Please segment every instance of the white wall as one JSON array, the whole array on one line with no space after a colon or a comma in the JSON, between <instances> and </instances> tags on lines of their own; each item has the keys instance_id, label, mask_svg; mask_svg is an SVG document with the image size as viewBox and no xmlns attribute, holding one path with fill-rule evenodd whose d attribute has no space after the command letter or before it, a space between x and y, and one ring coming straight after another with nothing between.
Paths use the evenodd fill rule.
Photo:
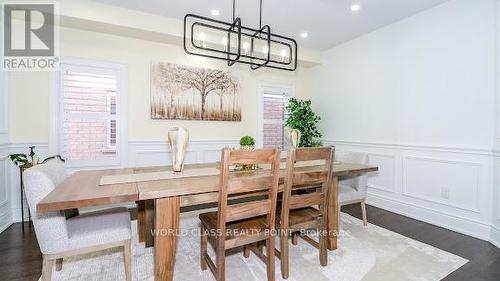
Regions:
<instances>
[{"instance_id":1,"label":"white wall","mask_svg":"<svg viewBox=\"0 0 500 281\"><path fill-rule=\"evenodd\" d=\"M493 0L472 1L466 0L455 0L374 32L325 52L322 65L314 69L312 76L318 82L312 82L316 108L324 113L323 127L327 139L382 142L490 149L493 141L494 99L495 37Z\"/></svg>"},{"instance_id":2,"label":"white wall","mask_svg":"<svg viewBox=\"0 0 500 281\"><path fill-rule=\"evenodd\" d=\"M478 237L489 240L492 221L494 185L492 148L495 136L496 55L495 0L472 1L468 0L452 0L432 9L423 12L324 52L322 65L314 68L311 72L312 99L316 109L323 117L322 128L325 139L343 149L370 152L370 163L380 166L379 175L370 180L369 202L374 205Z\"/></svg>"}]
</instances>

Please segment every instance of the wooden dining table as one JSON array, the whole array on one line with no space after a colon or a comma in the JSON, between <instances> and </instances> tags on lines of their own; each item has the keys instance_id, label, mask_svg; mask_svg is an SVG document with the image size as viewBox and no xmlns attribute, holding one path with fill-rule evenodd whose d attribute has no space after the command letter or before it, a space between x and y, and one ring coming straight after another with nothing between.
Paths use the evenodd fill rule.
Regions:
<instances>
[{"instance_id":1,"label":"wooden dining table","mask_svg":"<svg viewBox=\"0 0 500 281\"><path fill-rule=\"evenodd\" d=\"M171 171L171 167L165 166L85 171L79 171L72 174L37 204L37 212L49 212L90 207L103 206L120 203L137 203L138 235L140 241L145 242L146 246L154 246L155 270L155 281L173 281L181 207L197 206L203 208L214 207L210 204L218 201L219 175L197 175L194 171L217 167L217 163L190 164L185 166L185 171L192 171L189 175L175 178L116 183L103 185L101 179L110 176L154 173ZM378 167L357 164L341 163L333 164L332 183L328 191L328 249L333 250L337 249L338 217L338 187L339 177L357 176L376 171ZM298 168L297 172L305 176L314 174L323 169L322 165L311 165ZM284 168L280 174L280 191L282 190L284 179ZM233 199L238 200L237 196Z\"/></svg>"}]
</instances>

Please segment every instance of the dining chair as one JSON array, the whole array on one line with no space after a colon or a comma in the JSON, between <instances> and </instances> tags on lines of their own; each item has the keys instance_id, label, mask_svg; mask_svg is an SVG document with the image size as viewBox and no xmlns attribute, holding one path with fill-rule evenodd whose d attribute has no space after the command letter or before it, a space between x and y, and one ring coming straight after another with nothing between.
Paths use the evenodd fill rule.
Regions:
<instances>
[{"instance_id":1,"label":"dining chair","mask_svg":"<svg viewBox=\"0 0 500 281\"><path fill-rule=\"evenodd\" d=\"M51 280L54 263L56 263L56 270L61 270L63 258L119 247L123 247L126 281L131 281L131 235L130 214L126 208L115 208L100 212L94 212L78 215L67 219L63 212L37 212L36 205L67 177L63 162L54 159L28 169L24 172L25 190L28 205L33 216L33 224L40 249L43 255L41 281L47 281Z\"/></svg>"},{"instance_id":2,"label":"dining chair","mask_svg":"<svg viewBox=\"0 0 500 281\"><path fill-rule=\"evenodd\" d=\"M277 197L280 166L280 148L274 149L242 150L234 150L226 149L222 150L218 208L217 212L204 213L199 215L201 223L201 255L200 264L202 270L206 270L208 266L214 275L217 281L225 281L225 251L234 248L244 246L244 253L248 258L250 244L259 243L259 250L262 241L266 243L267 255L254 249L257 256L265 262L267 267L267 279L271 281L275 280L275 222ZM271 169L258 169L253 171L231 172L231 166L236 165L258 165L261 164L271 164ZM243 195L261 193L260 197L250 197L244 202L239 201L235 203L230 198L237 196L241 199ZM215 262L213 262L207 252L208 240L215 250Z\"/></svg>"},{"instance_id":3,"label":"dining chair","mask_svg":"<svg viewBox=\"0 0 500 281\"><path fill-rule=\"evenodd\" d=\"M367 187L368 175L364 175L360 176L339 178L338 195L339 206L338 211L338 220L340 223L340 207L342 206L359 203L361 204L362 215L364 227L367 225L367 220L366 205L365 203L367 195ZM336 154L336 161L359 164L368 165L368 156L366 153L346 151L344 152Z\"/></svg>"},{"instance_id":4,"label":"dining chair","mask_svg":"<svg viewBox=\"0 0 500 281\"><path fill-rule=\"evenodd\" d=\"M280 217L278 223L280 230L280 247L278 256L281 262L281 270L283 279L287 279L289 275L289 258L288 239L292 235L292 243L296 245L298 236L319 250L320 265L327 266L327 206L328 190L331 184L332 165L335 149L332 147L321 147L319 148L289 148L287 156L285 179L280 213ZM312 161L311 164L319 165L323 165L323 170L310 175L303 174L311 167L301 167L301 163L305 161ZM317 230L319 238L319 242L317 242L305 234L306 230ZM300 187L313 187L313 191L304 193Z\"/></svg>"}]
</instances>

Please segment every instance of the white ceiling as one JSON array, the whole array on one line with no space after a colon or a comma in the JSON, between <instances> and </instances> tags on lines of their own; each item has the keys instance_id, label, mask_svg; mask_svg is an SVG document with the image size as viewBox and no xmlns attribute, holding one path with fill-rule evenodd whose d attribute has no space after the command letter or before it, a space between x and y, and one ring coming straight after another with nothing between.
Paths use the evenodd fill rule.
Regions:
<instances>
[{"instance_id":1,"label":"white ceiling","mask_svg":"<svg viewBox=\"0 0 500 281\"><path fill-rule=\"evenodd\" d=\"M323 50L327 49L389 24L440 4L448 0L263 0L263 24L269 24L273 33L295 38L300 46ZM96 0L99 2L150 13L183 19L185 14L190 13L212 17L210 13L212 9L220 9L220 15L214 18L226 21L231 21L232 15L232 0ZM242 25L250 27L258 27L259 21L259 0L236 0L236 15L242 18ZM354 3L359 3L363 8L357 13L351 12L350 7ZM301 32L307 32L310 36L306 39L300 38Z\"/></svg>"}]
</instances>

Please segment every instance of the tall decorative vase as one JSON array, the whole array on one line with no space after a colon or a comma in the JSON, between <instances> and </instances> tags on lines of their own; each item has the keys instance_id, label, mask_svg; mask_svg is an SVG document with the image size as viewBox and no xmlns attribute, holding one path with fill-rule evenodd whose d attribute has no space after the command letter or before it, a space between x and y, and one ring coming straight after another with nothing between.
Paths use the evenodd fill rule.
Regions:
<instances>
[{"instance_id":1,"label":"tall decorative vase","mask_svg":"<svg viewBox=\"0 0 500 281\"><path fill-rule=\"evenodd\" d=\"M184 165L184 160L187 149L189 138L189 133L187 129L180 127L171 129L168 133L168 137L171 148L172 160L172 167L174 172L182 172Z\"/></svg>"},{"instance_id":2,"label":"tall decorative vase","mask_svg":"<svg viewBox=\"0 0 500 281\"><path fill-rule=\"evenodd\" d=\"M290 128L291 127L285 127L285 135L287 139L288 146L298 147L301 137L301 133L299 130Z\"/></svg>"}]
</instances>

